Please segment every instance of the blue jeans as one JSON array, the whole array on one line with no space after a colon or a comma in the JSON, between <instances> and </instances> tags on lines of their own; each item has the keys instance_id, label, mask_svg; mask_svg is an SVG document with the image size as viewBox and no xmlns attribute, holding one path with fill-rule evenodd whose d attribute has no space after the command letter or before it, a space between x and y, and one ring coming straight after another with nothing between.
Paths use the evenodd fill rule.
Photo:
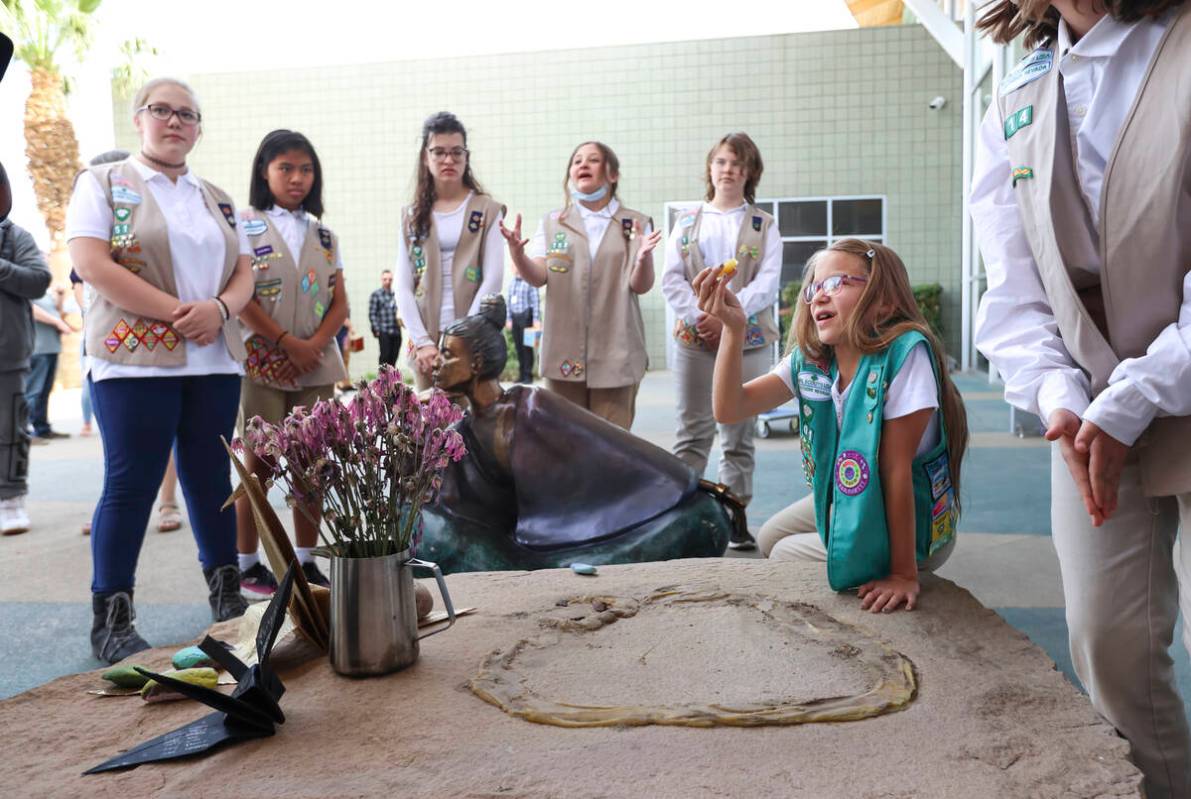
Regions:
<instances>
[{"instance_id":1,"label":"blue jeans","mask_svg":"<svg viewBox=\"0 0 1191 799\"><path fill-rule=\"evenodd\" d=\"M137 562L153 504L175 441L177 470L203 569L236 563L236 517L233 509L219 510L231 493L230 462L219 436L231 441L239 403L240 377L234 374L178 377L118 378L94 382L88 376L96 419L100 429L104 455L103 490L92 523L93 594L132 590Z\"/></svg>"},{"instance_id":2,"label":"blue jeans","mask_svg":"<svg viewBox=\"0 0 1191 799\"><path fill-rule=\"evenodd\" d=\"M48 436L51 430L48 418L48 402L55 378L58 358L58 352L47 354L34 354L30 360L30 366L26 386L26 401L29 411L29 419L34 435L42 437Z\"/></svg>"}]
</instances>

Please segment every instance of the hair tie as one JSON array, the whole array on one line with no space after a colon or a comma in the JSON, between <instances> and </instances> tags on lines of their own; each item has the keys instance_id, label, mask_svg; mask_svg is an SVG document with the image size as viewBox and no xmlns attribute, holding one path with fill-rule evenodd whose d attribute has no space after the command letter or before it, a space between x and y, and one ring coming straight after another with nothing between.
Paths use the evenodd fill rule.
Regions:
<instances>
[{"instance_id":1,"label":"hair tie","mask_svg":"<svg viewBox=\"0 0 1191 799\"><path fill-rule=\"evenodd\" d=\"M866 253L867 258L871 261L875 256L875 249L869 248Z\"/></svg>"}]
</instances>

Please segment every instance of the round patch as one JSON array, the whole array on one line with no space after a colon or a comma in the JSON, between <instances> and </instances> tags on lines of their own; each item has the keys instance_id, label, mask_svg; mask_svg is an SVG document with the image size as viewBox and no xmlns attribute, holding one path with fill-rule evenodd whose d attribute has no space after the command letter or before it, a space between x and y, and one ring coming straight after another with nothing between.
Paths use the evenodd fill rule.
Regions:
<instances>
[{"instance_id":1,"label":"round patch","mask_svg":"<svg viewBox=\"0 0 1191 799\"><path fill-rule=\"evenodd\" d=\"M848 496L855 496L863 492L869 483L870 475L869 465L861 453L851 450L845 450L838 458L836 464L836 482L838 490Z\"/></svg>"}]
</instances>

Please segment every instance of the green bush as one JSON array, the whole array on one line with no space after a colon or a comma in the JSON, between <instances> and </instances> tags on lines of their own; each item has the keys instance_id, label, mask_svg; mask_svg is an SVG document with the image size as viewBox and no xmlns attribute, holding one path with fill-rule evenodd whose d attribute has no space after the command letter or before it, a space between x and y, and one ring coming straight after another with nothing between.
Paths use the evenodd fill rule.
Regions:
<instances>
[{"instance_id":1,"label":"green bush","mask_svg":"<svg viewBox=\"0 0 1191 799\"><path fill-rule=\"evenodd\" d=\"M939 338L943 339L943 324L941 302L943 287L937 283L915 285L912 290L917 304L928 324ZM780 292L779 325L783 347L786 340L796 307L800 301L801 281L792 281L784 285Z\"/></svg>"}]
</instances>

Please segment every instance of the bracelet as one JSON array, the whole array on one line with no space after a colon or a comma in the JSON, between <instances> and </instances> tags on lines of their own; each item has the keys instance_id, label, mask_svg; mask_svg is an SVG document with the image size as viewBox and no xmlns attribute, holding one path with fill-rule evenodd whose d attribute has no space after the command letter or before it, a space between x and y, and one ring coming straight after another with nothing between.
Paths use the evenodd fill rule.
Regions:
<instances>
[{"instance_id":1,"label":"bracelet","mask_svg":"<svg viewBox=\"0 0 1191 799\"><path fill-rule=\"evenodd\" d=\"M225 322L230 319L230 311L224 302L217 295L211 298L217 303L222 317Z\"/></svg>"},{"instance_id":2,"label":"bracelet","mask_svg":"<svg viewBox=\"0 0 1191 799\"><path fill-rule=\"evenodd\" d=\"M284 331L279 335L275 341L275 346L280 346L282 340L285 336L289 334L289 331Z\"/></svg>"}]
</instances>

